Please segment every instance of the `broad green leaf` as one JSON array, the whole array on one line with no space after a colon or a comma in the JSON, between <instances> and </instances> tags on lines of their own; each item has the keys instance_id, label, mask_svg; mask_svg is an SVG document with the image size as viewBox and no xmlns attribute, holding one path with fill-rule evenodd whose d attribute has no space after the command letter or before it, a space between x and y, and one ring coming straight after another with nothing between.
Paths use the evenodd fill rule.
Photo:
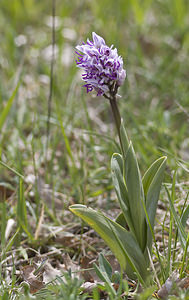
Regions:
<instances>
[{"instance_id":1,"label":"broad green leaf","mask_svg":"<svg viewBox=\"0 0 189 300\"><path fill-rule=\"evenodd\" d=\"M143 179L145 186L145 187L146 209L148 214L149 221L151 225L152 231L154 227L154 226L156 210L157 208L157 204L159 197L161 187L163 179L166 162L167 157L164 156L156 161L151 166L145 174ZM152 235L150 228L148 227L147 241L149 249L151 249Z\"/></svg>"},{"instance_id":2,"label":"broad green leaf","mask_svg":"<svg viewBox=\"0 0 189 300\"><path fill-rule=\"evenodd\" d=\"M107 278L108 277L110 282L111 282L112 272L112 268L110 264L104 256L105 255L101 254L99 256L99 266L101 271L107 274Z\"/></svg>"},{"instance_id":3,"label":"broad green leaf","mask_svg":"<svg viewBox=\"0 0 189 300\"><path fill-rule=\"evenodd\" d=\"M94 268L97 275L100 279L101 280L107 284L107 288L109 289L111 294L115 297L116 296L116 292L114 288L111 283L110 279L109 278L105 272L101 270L100 266L99 268L96 264L94 264Z\"/></svg>"},{"instance_id":4,"label":"broad green leaf","mask_svg":"<svg viewBox=\"0 0 189 300\"><path fill-rule=\"evenodd\" d=\"M124 168L125 168L124 172L126 185L128 193L129 205L131 217L135 232L135 235L140 246L142 250L143 252L146 246L147 232L147 226L146 221L145 214L142 201L144 202L144 194L143 189L142 182L138 165L136 156L131 142L130 142L125 161Z\"/></svg>"},{"instance_id":5,"label":"broad green leaf","mask_svg":"<svg viewBox=\"0 0 189 300\"><path fill-rule=\"evenodd\" d=\"M128 256L124 246L120 238L117 237L117 234L109 221L108 222L113 234L114 234L115 240L116 238L117 243L121 249L124 254L126 259L128 262L127 267L126 265L126 270L127 274L130 274L131 272L131 270L135 270L135 275L136 273L139 280L143 285L144 283L144 281L137 269L132 262ZM148 264L149 263L146 263L146 267ZM133 271L132 272L133 274Z\"/></svg>"},{"instance_id":6,"label":"broad green leaf","mask_svg":"<svg viewBox=\"0 0 189 300\"><path fill-rule=\"evenodd\" d=\"M123 152L123 156L126 157L126 154L128 150L129 146L129 142L126 130L123 123L123 119L121 119L120 134L122 146Z\"/></svg>"},{"instance_id":7,"label":"broad green leaf","mask_svg":"<svg viewBox=\"0 0 189 300\"><path fill-rule=\"evenodd\" d=\"M123 213L121 212L120 212L115 221L117 223L123 227L127 229L128 227L128 225L126 221Z\"/></svg>"},{"instance_id":8,"label":"broad green leaf","mask_svg":"<svg viewBox=\"0 0 189 300\"><path fill-rule=\"evenodd\" d=\"M120 206L126 221L130 229L134 234L135 232L132 221L131 216L129 205L129 199L126 186L124 182L123 173L123 164L122 157L120 154L114 153L111 160L111 164L112 176L113 182L118 199Z\"/></svg>"},{"instance_id":9,"label":"broad green leaf","mask_svg":"<svg viewBox=\"0 0 189 300\"><path fill-rule=\"evenodd\" d=\"M156 174L162 163L165 159L166 157L164 156L162 157L161 157L154 162L145 173L142 179L143 184L144 194L146 197L150 184L152 183L153 179Z\"/></svg>"},{"instance_id":10,"label":"broad green leaf","mask_svg":"<svg viewBox=\"0 0 189 300\"><path fill-rule=\"evenodd\" d=\"M147 264L143 254L136 240L132 234L118 224L102 214L102 213L96 211L83 205L73 205L69 208L73 213L80 217L92 227L104 240L117 258L120 264L122 269L125 270L130 278L134 278L135 277L134 273L140 273L141 278L145 279L147 274ZM129 268L127 268L127 263L128 265Z\"/></svg>"},{"instance_id":11,"label":"broad green leaf","mask_svg":"<svg viewBox=\"0 0 189 300\"><path fill-rule=\"evenodd\" d=\"M95 264L94 263L94 268L98 276L102 281L107 283L112 294L115 296L116 293L112 285L111 279L112 275L112 269L110 264L102 254L100 254L99 257L99 267Z\"/></svg>"},{"instance_id":12,"label":"broad green leaf","mask_svg":"<svg viewBox=\"0 0 189 300\"><path fill-rule=\"evenodd\" d=\"M9 112L11 108L17 92L19 87L19 83L18 83L11 96L7 102L5 106L0 114L0 130L1 130L4 124L4 122L5 122Z\"/></svg>"}]
</instances>

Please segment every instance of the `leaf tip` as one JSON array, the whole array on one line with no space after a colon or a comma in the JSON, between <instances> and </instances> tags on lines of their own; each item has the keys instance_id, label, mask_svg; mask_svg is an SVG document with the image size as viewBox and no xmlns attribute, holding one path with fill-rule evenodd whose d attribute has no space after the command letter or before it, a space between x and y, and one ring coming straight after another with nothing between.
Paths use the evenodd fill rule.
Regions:
<instances>
[{"instance_id":1,"label":"leaf tip","mask_svg":"<svg viewBox=\"0 0 189 300\"><path fill-rule=\"evenodd\" d=\"M78 209L81 209L88 208L84 205L79 204L75 204L70 206L69 205L69 210L74 213L76 213L74 212Z\"/></svg>"}]
</instances>

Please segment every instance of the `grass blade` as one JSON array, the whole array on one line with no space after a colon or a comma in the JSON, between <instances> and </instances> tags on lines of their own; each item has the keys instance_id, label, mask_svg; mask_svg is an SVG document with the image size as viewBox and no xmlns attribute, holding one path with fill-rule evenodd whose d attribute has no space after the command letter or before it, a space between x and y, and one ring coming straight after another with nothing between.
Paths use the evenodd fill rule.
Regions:
<instances>
[{"instance_id":1,"label":"grass blade","mask_svg":"<svg viewBox=\"0 0 189 300\"><path fill-rule=\"evenodd\" d=\"M171 252L172 248L171 250L172 241L173 225L173 215L171 209L170 211L170 216L169 231L168 248L168 256L167 261L166 276L166 280L168 277L170 272L171 262ZM173 177L172 185L171 198L172 203L174 203L175 199L175 191L176 175L176 170Z\"/></svg>"},{"instance_id":2,"label":"grass blade","mask_svg":"<svg viewBox=\"0 0 189 300\"><path fill-rule=\"evenodd\" d=\"M20 83L18 83L11 96L7 102L5 106L0 115L0 132L5 122L9 112L11 108L17 92L19 87Z\"/></svg>"},{"instance_id":3,"label":"grass blade","mask_svg":"<svg viewBox=\"0 0 189 300\"><path fill-rule=\"evenodd\" d=\"M19 177L23 179L24 179L24 176L17 171L12 168L5 163L1 161L0 160L0 165L4 166L5 167Z\"/></svg>"},{"instance_id":4,"label":"grass blade","mask_svg":"<svg viewBox=\"0 0 189 300\"><path fill-rule=\"evenodd\" d=\"M58 106L58 102L56 100L56 112L57 116L61 129L62 134L64 139L66 149L69 156L74 166L75 166L75 165L74 156L73 158L71 147L65 131L64 125L63 124L61 115L60 110Z\"/></svg>"},{"instance_id":5,"label":"grass blade","mask_svg":"<svg viewBox=\"0 0 189 300\"><path fill-rule=\"evenodd\" d=\"M186 244L184 251L183 259L181 268L180 273L180 278L184 277L183 276L184 266L187 254L187 252L189 244L189 232L188 234Z\"/></svg>"},{"instance_id":6,"label":"grass blade","mask_svg":"<svg viewBox=\"0 0 189 300\"><path fill-rule=\"evenodd\" d=\"M186 246L187 237L186 232L185 233L184 228L181 222L181 220L178 216L176 212L173 204L171 198L168 188L167 188L165 184L165 188L167 193L170 206L170 208L174 218L174 220L178 228L179 235L182 247L183 247L184 250Z\"/></svg>"}]
</instances>

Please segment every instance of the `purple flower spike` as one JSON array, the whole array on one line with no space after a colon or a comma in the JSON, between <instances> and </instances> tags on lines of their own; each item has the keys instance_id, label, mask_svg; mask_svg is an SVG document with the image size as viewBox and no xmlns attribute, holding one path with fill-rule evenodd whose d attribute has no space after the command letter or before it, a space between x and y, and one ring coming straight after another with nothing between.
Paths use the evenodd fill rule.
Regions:
<instances>
[{"instance_id":1,"label":"purple flower spike","mask_svg":"<svg viewBox=\"0 0 189 300\"><path fill-rule=\"evenodd\" d=\"M82 76L86 84L83 86L87 88L87 93L92 91L93 89L97 92L97 96L104 95L109 92L111 93L113 86L116 92L119 86L123 85L126 76L126 72L123 68L123 62L122 57L117 55L117 48L113 49L113 44L110 48L106 45L104 39L98 35L94 31L92 34L93 41L87 40L87 43L84 43L80 46L76 46L77 51L75 52L78 56L76 62L78 67L84 70L85 72Z\"/></svg>"}]
</instances>

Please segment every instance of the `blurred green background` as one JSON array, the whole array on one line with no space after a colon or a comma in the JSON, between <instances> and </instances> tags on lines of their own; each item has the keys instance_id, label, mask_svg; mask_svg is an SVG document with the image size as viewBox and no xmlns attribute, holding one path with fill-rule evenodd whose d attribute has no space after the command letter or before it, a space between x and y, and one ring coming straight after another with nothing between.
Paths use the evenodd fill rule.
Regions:
<instances>
[{"instance_id":1,"label":"blurred green background","mask_svg":"<svg viewBox=\"0 0 189 300\"><path fill-rule=\"evenodd\" d=\"M105 39L108 45L114 45L124 60L124 65L127 71L127 78L124 85L119 92L121 96L119 103L121 113L139 159L142 173L153 160L163 154L168 155L167 179L179 163L180 180L185 180L189 166L189 86L188 82L189 78L189 1L185 0L104 0L100 1L90 0L57 0L55 25L56 35L52 108L50 123L50 136L48 152L48 169L45 169L45 160L46 128L50 79L50 66L52 51L51 43L52 27L52 1L18 0L1 0L0 5L0 108L5 107L18 79L20 83L20 87L0 135L0 152L2 160L26 176L36 174L53 187L52 189L73 197L73 202L85 202L105 192L107 198L112 187L110 172L110 156L117 149L113 141L116 135L109 104L103 97L97 97L92 93L87 95L82 85L80 73L75 64L74 47L89 38L94 31ZM14 180L5 169L1 169L1 179L14 184Z\"/></svg>"}]
</instances>

